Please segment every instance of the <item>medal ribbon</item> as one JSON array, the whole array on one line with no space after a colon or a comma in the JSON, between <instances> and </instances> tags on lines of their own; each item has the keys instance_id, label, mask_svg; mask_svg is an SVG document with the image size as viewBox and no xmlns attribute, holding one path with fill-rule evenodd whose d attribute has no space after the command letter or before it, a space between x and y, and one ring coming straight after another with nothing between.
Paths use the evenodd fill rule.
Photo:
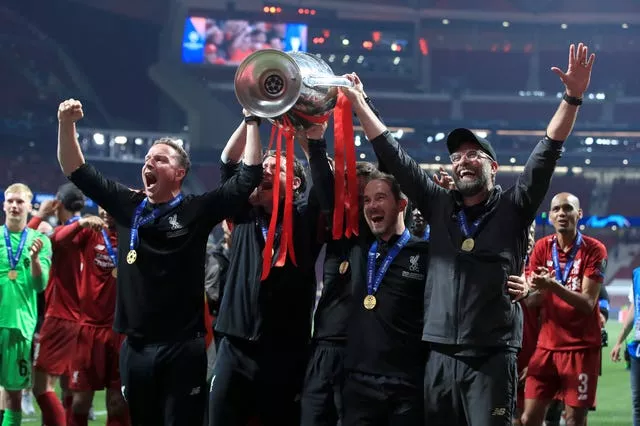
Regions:
<instances>
[{"instance_id":1,"label":"medal ribbon","mask_svg":"<svg viewBox=\"0 0 640 426\"><path fill-rule=\"evenodd\" d=\"M461 208L457 215L459 225L461 230L466 238L472 238L476 233L479 226L484 219L487 215L487 213L483 214L478 218L469 226L464 210Z\"/></svg>"},{"instance_id":2,"label":"medal ribbon","mask_svg":"<svg viewBox=\"0 0 640 426\"><path fill-rule=\"evenodd\" d=\"M65 221L64 225L69 225L74 223L80 220L82 218L79 216L74 216L66 221Z\"/></svg>"},{"instance_id":3,"label":"medal ribbon","mask_svg":"<svg viewBox=\"0 0 640 426\"><path fill-rule=\"evenodd\" d=\"M372 295L376 293L381 283L384 276L394 259L410 239L410 232L406 228L405 230L393 247L389 250L378 271L375 271L376 259L378 244L377 240L372 245L368 253L367 270L367 294Z\"/></svg>"},{"instance_id":4,"label":"medal ribbon","mask_svg":"<svg viewBox=\"0 0 640 426\"><path fill-rule=\"evenodd\" d=\"M562 283L565 287L577 253L583 241L582 234L578 231L574 245L570 252L567 256L567 262L565 265L564 271L561 270L560 266L557 242L557 238L554 238L552 248L552 256L554 268L557 280Z\"/></svg>"},{"instance_id":5,"label":"medal ribbon","mask_svg":"<svg viewBox=\"0 0 640 426\"><path fill-rule=\"evenodd\" d=\"M142 214L148 203L148 199L146 198L139 204L135 211L133 216L130 234L130 243L129 247L131 251L136 248L138 240L138 228L166 214L177 207L181 203L184 198L183 194L180 193L168 203L159 208L155 208L150 214L143 217Z\"/></svg>"},{"instance_id":6,"label":"medal ribbon","mask_svg":"<svg viewBox=\"0 0 640 426\"><path fill-rule=\"evenodd\" d=\"M115 267L117 268L118 263L117 262L117 255L110 241L109 235L107 234L106 230L102 229L102 234L105 244L105 246L110 257Z\"/></svg>"},{"instance_id":7,"label":"medal ribbon","mask_svg":"<svg viewBox=\"0 0 640 426\"><path fill-rule=\"evenodd\" d=\"M11 244L10 233L5 225L3 228L6 247L8 259L10 264L10 269L15 270L25 245L27 237L28 232L27 228L23 229L20 242L16 253L14 257L12 246Z\"/></svg>"}]
</instances>

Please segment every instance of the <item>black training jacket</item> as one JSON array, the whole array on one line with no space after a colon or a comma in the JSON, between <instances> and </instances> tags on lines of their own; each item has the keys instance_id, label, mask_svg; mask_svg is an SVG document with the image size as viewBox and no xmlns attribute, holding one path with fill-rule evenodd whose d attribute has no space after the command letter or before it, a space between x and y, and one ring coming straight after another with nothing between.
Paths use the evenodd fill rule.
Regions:
<instances>
[{"instance_id":1,"label":"black training jacket","mask_svg":"<svg viewBox=\"0 0 640 426\"><path fill-rule=\"evenodd\" d=\"M520 348L522 339L522 312L519 304L513 304L507 292L506 285L508 275L521 275L526 251L528 229L548 189L551 177L562 150L562 143L545 138L535 147L515 185L504 191L499 185L493 189L481 213L488 213L486 220L480 225L473 250L467 253L460 249L464 237L457 220L457 212L463 207L460 193L439 188L387 131L371 141L377 155L400 183L403 191L415 203L431 226L429 271L424 294L425 311L422 339L433 344L450 345L454 347L484 350L494 348Z\"/></svg>"}]
</instances>

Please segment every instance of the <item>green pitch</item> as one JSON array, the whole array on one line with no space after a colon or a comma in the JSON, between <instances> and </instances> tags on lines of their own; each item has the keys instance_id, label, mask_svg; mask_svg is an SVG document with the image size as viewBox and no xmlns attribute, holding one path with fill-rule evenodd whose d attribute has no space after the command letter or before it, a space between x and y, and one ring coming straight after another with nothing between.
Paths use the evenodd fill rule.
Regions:
<instances>
[{"instance_id":1,"label":"green pitch","mask_svg":"<svg viewBox=\"0 0 640 426\"><path fill-rule=\"evenodd\" d=\"M610 347L603 350L603 374L598 383L597 402L597 410L589 414L588 426L631 426L631 408L629 375L624 362L616 363L611 362L609 356ZM94 401L94 409L97 415L96 421L90 421L89 424L96 425L104 425L106 417L105 398L104 392L97 392ZM610 344L614 343L621 328L620 323L611 320L607 326ZM23 424L40 424L40 414L36 404L36 416L23 417Z\"/></svg>"}]
</instances>

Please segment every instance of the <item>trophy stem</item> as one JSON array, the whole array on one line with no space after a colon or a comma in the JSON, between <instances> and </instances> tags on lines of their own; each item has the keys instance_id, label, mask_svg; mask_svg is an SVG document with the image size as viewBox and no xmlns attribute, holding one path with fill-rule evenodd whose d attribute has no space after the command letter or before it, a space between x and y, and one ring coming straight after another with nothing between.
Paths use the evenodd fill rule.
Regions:
<instances>
[{"instance_id":1,"label":"trophy stem","mask_svg":"<svg viewBox=\"0 0 640 426\"><path fill-rule=\"evenodd\" d=\"M337 76L307 76L303 78L303 84L309 87L348 87L352 87L353 83L345 77Z\"/></svg>"}]
</instances>

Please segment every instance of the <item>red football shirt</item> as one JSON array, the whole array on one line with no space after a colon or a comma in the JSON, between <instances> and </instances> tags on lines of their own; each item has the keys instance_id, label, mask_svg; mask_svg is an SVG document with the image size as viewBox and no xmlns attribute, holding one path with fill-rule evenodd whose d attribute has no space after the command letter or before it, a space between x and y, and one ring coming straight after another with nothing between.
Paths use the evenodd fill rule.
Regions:
<instances>
[{"instance_id":1,"label":"red football shirt","mask_svg":"<svg viewBox=\"0 0 640 426\"><path fill-rule=\"evenodd\" d=\"M522 348L518 356L518 362L519 370L527 366L529 361L535 350L537 343L540 326L539 313L539 307L530 307L526 305L525 300L520 301L523 312L523 335ZM529 262L525 268L525 276L528 277L530 273Z\"/></svg>"},{"instance_id":2,"label":"red football shirt","mask_svg":"<svg viewBox=\"0 0 640 426\"><path fill-rule=\"evenodd\" d=\"M82 250L85 263L82 273L81 287L82 299L80 305L82 323L98 327L112 327L114 318L116 297L116 278L112 275L115 265L110 256L102 233L89 229L82 229L74 238L74 244ZM107 232L113 249L117 257L117 237L115 233Z\"/></svg>"},{"instance_id":3,"label":"red football shirt","mask_svg":"<svg viewBox=\"0 0 640 426\"><path fill-rule=\"evenodd\" d=\"M66 226L57 226L51 236L52 247L53 253L47 290L45 293L45 301L46 307L45 316L57 318L72 321L80 321L79 288L79 284L81 280L81 273L83 266L82 252L77 246L65 244L62 244L59 238L59 233ZM77 222L67 226L78 226Z\"/></svg>"},{"instance_id":4,"label":"red football shirt","mask_svg":"<svg viewBox=\"0 0 640 426\"><path fill-rule=\"evenodd\" d=\"M596 305L592 313L586 314L579 311L564 301L552 292L548 292L541 306L541 326L538 341L538 347L549 350L572 350L590 348L599 348L601 344L601 333L599 319L599 311ZM607 261L607 252L605 246L596 239L583 235L583 241L577 253L566 283L571 291L582 292L582 282L585 277L592 279L601 284L603 280ZM534 272L539 266L545 266L554 274L552 251L555 235L551 235L537 241L531 255L530 268ZM567 253L559 249L558 254L561 271L564 271L567 260Z\"/></svg>"}]
</instances>

